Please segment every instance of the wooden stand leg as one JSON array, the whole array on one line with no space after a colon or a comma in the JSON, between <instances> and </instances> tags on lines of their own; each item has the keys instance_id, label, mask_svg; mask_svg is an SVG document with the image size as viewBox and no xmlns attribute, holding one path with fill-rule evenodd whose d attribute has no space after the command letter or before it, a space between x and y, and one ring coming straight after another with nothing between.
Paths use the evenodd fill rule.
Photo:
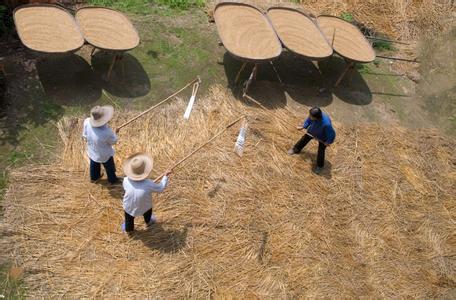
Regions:
<instances>
[{"instance_id":1,"label":"wooden stand leg","mask_svg":"<svg viewBox=\"0 0 456 300\"><path fill-rule=\"evenodd\" d=\"M250 86L250 85L256 76L258 66L256 63L255 65L248 80L245 82L243 92L243 98L246 95Z\"/></svg>"},{"instance_id":2,"label":"wooden stand leg","mask_svg":"<svg viewBox=\"0 0 456 300\"><path fill-rule=\"evenodd\" d=\"M334 86L334 87L338 87L341 82L347 73L349 71L353 69L355 64L354 62L350 62L346 67L344 71L340 76L336 82Z\"/></svg>"},{"instance_id":3,"label":"wooden stand leg","mask_svg":"<svg viewBox=\"0 0 456 300\"><path fill-rule=\"evenodd\" d=\"M239 80L241 74L245 67L246 67L247 63L245 62L244 62L237 74L235 80L235 84L237 84Z\"/></svg>"},{"instance_id":4,"label":"wooden stand leg","mask_svg":"<svg viewBox=\"0 0 456 300\"><path fill-rule=\"evenodd\" d=\"M115 54L112 61L107 74L107 78L108 82L110 80L112 71L116 62L118 58L118 56L119 55Z\"/></svg>"},{"instance_id":5,"label":"wooden stand leg","mask_svg":"<svg viewBox=\"0 0 456 300\"><path fill-rule=\"evenodd\" d=\"M122 77L125 78L125 60L123 54L122 54L119 59L120 60L121 60L122 73Z\"/></svg>"},{"instance_id":6,"label":"wooden stand leg","mask_svg":"<svg viewBox=\"0 0 456 300\"><path fill-rule=\"evenodd\" d=\"M282 83L281 77L280 76L272 61L270 61L270 63L280 83Z\"/></svg>"}]
</instances>

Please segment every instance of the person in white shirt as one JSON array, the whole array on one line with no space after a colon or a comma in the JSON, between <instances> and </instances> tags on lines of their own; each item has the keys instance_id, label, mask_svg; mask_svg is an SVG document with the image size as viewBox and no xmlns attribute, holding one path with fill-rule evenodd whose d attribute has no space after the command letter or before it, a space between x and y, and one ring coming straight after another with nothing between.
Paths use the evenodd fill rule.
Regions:
<instances>
[{"instance_id":1,"label":"person in white shirt","mask_svg":"<svg viewBox=\"0 0 456 300\"><path fill-rule=\"evenodd\" d=\"M123 181L123 187L125 191L123 199L123 205L125 216L125 223L123 223L121 227L122 231L131 232L134 230L134 218L142 215L147 226L149 226L155 223L156 219L152 214L152 192L162 192L167 187L170 171L168 171L158 184L147 178L152 170L153 168L153 160L145 154L141 153L136 153L125 160L123 167L126 176Z\"/></svg>"},{"instance_id":2,"label":"person in white shirt","mask_svg":"<svg viewBox=\"0 0 456 300\"><path fill-rule=\"evenodd\" d=\"M93 183L96 183L101 177L101 164L103 164L107 174L108 180L112 185L120 181L116 175L116 170L113 157L115 152L113 146L117 142L118 138L111 128L106 124L112 119L114 112L114 108L109 105L105 106L97 106L91 109L90 117L84 120L83 129L83 137L87 143L87 152L90 159L90 178Z\"/></svg>"}]
</instances>

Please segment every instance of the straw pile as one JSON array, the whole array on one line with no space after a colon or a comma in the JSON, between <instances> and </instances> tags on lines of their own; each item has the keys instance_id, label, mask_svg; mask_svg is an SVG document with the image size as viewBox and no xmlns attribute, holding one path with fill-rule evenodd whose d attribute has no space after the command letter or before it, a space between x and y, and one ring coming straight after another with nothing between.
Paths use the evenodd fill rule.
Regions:
<instances>
[{"instance_id":1,"label":"straw pile","mask_svg":"<svg viewBox=\"0 0 456 300\"><path fill-rule=\"evenodd\" d=\"M126 16L121 13L111 9L95 7L87 7L78 10L76 14L76 19L87 42L96 47L102 49L124 51L133 49L139 45L140 38L135 28Z\"/></svg>"},{"instance_id":2,"label":"straw pile","mask_svg":"<svg viewBox=\"0 0 456 300\"><path fill-rule=\"evenodd\" d=\"M250 6L238 3L223 3L216 7L214 13L214 17L217 27L219 36L227 50L232 54L240 58L251 60L270 60L277 57L281 54L282 48L274 30L269 22L263 14L255 8Z\"/></svg>"},{"instance_id":3,"label":"straw pile","mask_svg":"<svg viewBox=\"0 0 456 300\"><path fill-rule=\"evenodd\" d=\"M456 283L455 247L456 243L456 203L455 140L438 136L434 131L414 131L391 127L385 128L376 125L344 126L337 124L338 142L327 151L328 171L319 177L310 171L317 145L313 142L304 154L291 157L284 152L300 135L255 107L246 106L231 97L225 89L215 85L206 99L199 99L188 123L181 119L187 103L178 101L160 109L121 132L117 152L117 161L138 150L148 151L155 159L155 176L241 114L246 114L250 121L244 158L239 158L232 152L239 125L233 128L175 172L167 190L153 199L159 224L148 231L138 217L136 234L130 237L120 232L122 189L89 183L80 136L82 119L64 119L59 124L64 144L61 163L51 166L29 166L11 173L11 184L6 197L2 229L4 237L0 245L20 267L25 268L25 281L34 297L120 297L201 298L211 296L229 298L294 298L299 296L341 298L366 296L377 297L427 297L449 296ZM274 114L294 123L301 120L285 108L274 109ZM118 125L131 116L126 113L112 122ZM295 113L301 115L307 110L301 106Z\"/></svg>"},{"instance_id":4,"label":"straw pile","mask_svg":"<svg viewBox=\"0 0 456 300\"><path fill-rule=\"evenodd\" d=\"M333 47L334 50L340 55L351 60L358 62L363 62L367 63L373 61L375 58L375 53L372 47L358 28L354 25L339 18L330 16L319 16L317 19L318 24L327 39Z\"/></svg>"},{"instance_id":5,"label":"straw pile","mask_svg":"<svg viewBox=\"0 0 456 300\"><path fill-rule=\"evenodd\" d=\"M320 59L328 57L332 55L333 51L325 37L313 21L303 13L295 10L283 8L271 8L267 13L282 43L290 50L305 57L313 59Z\"/></svg>"},{"instance_id":6,"label":"straw pile","mask_svg":"<svg viewBox=\"0 0 456 300\"><path fill-rule=\"evenodd\" d=\"M56 6L47 5L45 6L31 6L18 9L14 14L14 18L18 34L21 40L26 47L33 50L48 53L64 53L78 50L84 44L84 40L72 15L63 9Z\"/></svg>"}]
</instances>

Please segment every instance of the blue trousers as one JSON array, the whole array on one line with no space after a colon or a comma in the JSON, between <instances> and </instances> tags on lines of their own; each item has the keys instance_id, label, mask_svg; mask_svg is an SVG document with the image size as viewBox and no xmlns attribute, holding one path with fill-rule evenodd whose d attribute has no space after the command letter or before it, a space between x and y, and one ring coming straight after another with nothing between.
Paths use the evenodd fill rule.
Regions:
<instances>
[{"instance_id":1,"label":"blue trousers","mask_svg":"<svg viewBox=\"0 0 456 300\"><path fill-rule=\"evenodd\" d=\"M114 161L113 157L109 157L111 158L103 164L107 174L108 180L111 184L115 183L119 180L118 179L116 175L116 170ZM90 177L92 181L94 181L98 180L101 176L101 163L96 162L90 159Z\"/></svg>"}]
</instances>

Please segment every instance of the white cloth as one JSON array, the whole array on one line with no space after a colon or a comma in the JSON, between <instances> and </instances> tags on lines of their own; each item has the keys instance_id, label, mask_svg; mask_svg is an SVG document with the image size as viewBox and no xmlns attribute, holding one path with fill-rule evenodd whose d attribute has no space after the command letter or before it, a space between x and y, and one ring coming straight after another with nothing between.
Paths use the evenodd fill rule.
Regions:
<instances>
[{"instance_id":1,"label":"white cloth","mask_svg":"<svg viewBox=\"0 0 456 300\"><path fill-rule=\"evenodd\" d=\"M152 192L162 192L166 187L168 183L168 177L164 176L159 184L155 183L151 180L147 179L139 181L135 181L131 180L126 176L123 181L123 186L125 193L123 199L123 207L126 212L133 217L137 217L143 215L147 211L152 208Z\"/></svg>"},{"instance_id":2,"label":"white cloth","mask_svg":"<svg viewBox=\"0 0 456 300\"><path fill-rule=\"evenodd\" d=\"M92 127L89 121L90 117L84 120L83 136L87 142L87 152L90 159L96 162L100 163L104 163L109 160L109 158L113 156L115 152L113 146L117 141L117 137L111 128L106 125L99 127Z\"/></svg>"}]
</instances>

